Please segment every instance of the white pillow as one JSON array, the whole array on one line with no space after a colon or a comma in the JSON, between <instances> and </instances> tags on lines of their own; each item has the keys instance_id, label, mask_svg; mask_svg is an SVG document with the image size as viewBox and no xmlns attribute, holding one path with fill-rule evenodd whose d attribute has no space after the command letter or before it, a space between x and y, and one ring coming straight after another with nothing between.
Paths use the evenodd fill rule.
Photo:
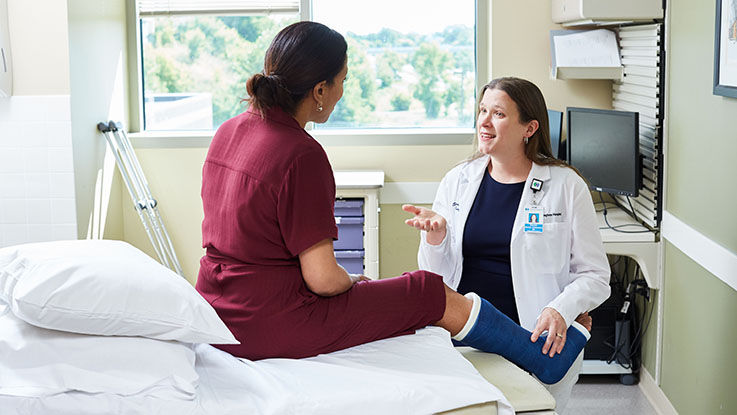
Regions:
<instances>
[{"instance_id":1,"label":"white pillow","mask_svg":"<svg viewBox=\"0 0 737 415\"><path fill-rule=\"evenodd\" d=\"M198 376L194 368L195 355L191 345L179 342L155 340L141 337L97 336L70 333L40 328L20 320L9 311L8 306L0 302L0 387L0 394L30 397L41 397L71 391L128 395L142 393L159 398L170 399L194 399Z\"/></svg>"},{"instance_id":2,"label":"white pillow","mask_svg":"<svg viewBox=\"0 0 737 415\"><path fill-rule=\"evenodd\" d=\"M97 335L139 336L157 339L222 344L237 344L237 341L210 305L186 280L129 244L121 241L103 240L77 240L27 244L0 249L0 298L10 305L14 314L30 324L50 329Z\"/></svg>"}]
</instances>

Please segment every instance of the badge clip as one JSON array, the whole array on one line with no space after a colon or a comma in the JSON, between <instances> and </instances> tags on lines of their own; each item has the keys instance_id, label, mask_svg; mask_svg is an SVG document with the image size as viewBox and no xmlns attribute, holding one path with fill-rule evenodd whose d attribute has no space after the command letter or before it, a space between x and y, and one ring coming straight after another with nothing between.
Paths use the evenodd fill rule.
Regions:
<instances>
[{"instance_id":1,"label":"badge clip","mask_svg":"<svg viewBox=\"0 0 737 415\"><path fill-rule=\"evenodd\" d=\"M543 181L539 180L540 179L533 178L531 182L530 188L536 193L537 192L541 190L543 185Z\"/></svg>"}]
</instances>

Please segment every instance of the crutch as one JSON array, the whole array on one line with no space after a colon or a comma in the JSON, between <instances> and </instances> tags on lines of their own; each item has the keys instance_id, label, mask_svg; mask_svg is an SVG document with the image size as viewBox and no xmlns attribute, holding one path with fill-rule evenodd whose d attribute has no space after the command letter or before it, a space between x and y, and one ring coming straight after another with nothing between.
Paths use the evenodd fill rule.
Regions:
<instances>
[{"instance_id":1,"label":"crutch","mask_svg":"<svg viewBox=\"0 0 737 415\"><path fill-rule=\"evenodd\" d=\"M121 123L110 121L107 124L103 122L98 123L97 128L104 136L114 156L121 175L145 230L161 263L180 275L184 276L172 243L158 210L156 201L153 197L144 174L130 142Z\"/></svg>"}]
</instances>

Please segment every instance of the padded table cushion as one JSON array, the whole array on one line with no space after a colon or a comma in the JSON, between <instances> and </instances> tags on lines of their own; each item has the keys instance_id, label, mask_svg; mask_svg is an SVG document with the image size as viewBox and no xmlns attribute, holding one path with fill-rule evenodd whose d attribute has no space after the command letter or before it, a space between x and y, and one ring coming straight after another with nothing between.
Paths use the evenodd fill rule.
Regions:
<instances>
[{"instance_id":1,"label":"padded table cushion","mask_svg":"<svg viewBox=\"0 0 737 415\"><path fill-rule=\"evenodd\" d=\"M483 377L498 388L506 397L517 413L532 411L553 411L555 407L555 399L541 383L531 375L499 355L482 352L469 347L457 347L457 349L466 359L470 361Z\"/></svg>"}]
</instances>

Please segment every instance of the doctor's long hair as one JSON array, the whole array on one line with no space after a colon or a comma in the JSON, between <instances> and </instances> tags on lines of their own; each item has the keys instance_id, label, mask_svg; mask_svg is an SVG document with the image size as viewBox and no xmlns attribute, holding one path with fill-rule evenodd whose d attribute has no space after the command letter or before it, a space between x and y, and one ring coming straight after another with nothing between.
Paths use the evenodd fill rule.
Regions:
<instances>
[{"instance_id":1,"label":"doctor's long hair","mask_svg":"<svg viewBox=\"0 0 737 415\"><path fill-rule=\"evenodd\" d=\"M539 125L537 130L529 139L525 147L525 152L528 159L540 165L564 166L573 169L580 177L580 172L562 160L556 158L552 155L547 108L543 95L539 88L531 82L524 79L513 77L503 77L494 79L483 87L479 94L479 103L487 90L497 89L503 91L514 101L517 106L521 123L526 123L532 120L537 120ZM478 149L478 135L474 139L474 153L469 157L468 161L476 159L484 155Z\"/></svg>"}]
</instances>

